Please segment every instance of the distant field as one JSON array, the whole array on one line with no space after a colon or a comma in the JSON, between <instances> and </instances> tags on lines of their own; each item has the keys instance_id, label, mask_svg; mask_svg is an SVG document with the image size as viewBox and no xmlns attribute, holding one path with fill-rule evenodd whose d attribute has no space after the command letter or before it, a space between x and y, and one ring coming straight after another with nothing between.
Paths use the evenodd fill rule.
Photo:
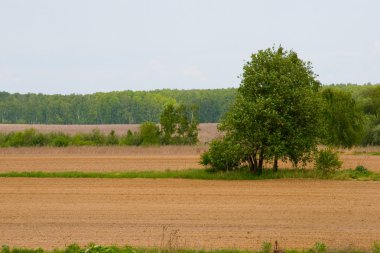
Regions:
<instances>
[{"instance_id":1,"label":"distant field","mask_svg":"<svg viewBox=\"0 0 380 253\"><path fill-rule=\"evenodd\" d=\"M103 125L50 125L28 124L0 124L0 132L8 133L14 131L21 131L26 129L33 128L43 133L56 132L61 132L72 135L78 133L89 133L94 129L98 129L102 132L106 134L113 130L119 135L126 134L129 129L133 132L137 131L139 127L139 124L125 124ZM217 123L203 123L199 125L199 139L202 144L208 142L217 136L218 136L217 127Z\"/></svg>"}]
</instances>

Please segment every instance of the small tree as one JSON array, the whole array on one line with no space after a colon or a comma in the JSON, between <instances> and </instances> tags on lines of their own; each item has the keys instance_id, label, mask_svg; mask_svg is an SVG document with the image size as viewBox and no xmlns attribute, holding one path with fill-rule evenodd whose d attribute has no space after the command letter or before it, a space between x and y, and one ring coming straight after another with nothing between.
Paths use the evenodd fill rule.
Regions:
<instances>
[{"instance_id":1,"label":"small tree","mask_svg":"<svg viewBox=\"0 0 380 253\"><path fill-rule=\"evenodd\" d=\"M161 133L162 138L162 142L166 144L195 144L198 140L198 127L199 123L197 119L196 107L192 106L190 109L184 105L175 106L172 104L168 104L164 109L160 117Z\"/></svg>"},{"instance_id":2,"label":"small tree","mask_svg":"<svg viewBox=\"0 0 380 253\"><path fill-rule=\"evenodd\" d=\"M139 134L142 142L140 143L143 145L158 145L160 142L159 128L157 127L155 123L151 122L146 122L140 125L140 127Z\"/></svg>"},{"instance_id":3,"label":"small tree","mask_svg":"<svg viewBox=\"0 0 380 253\"><path fill-rule=\"evenodd\" d=\"M171 142L172 137L176 130L176 126L178 121L178 114L176 109L173 104L168 104L164 109L161 115L160 116L161 134L163 139L163 143L168 144Z\"/></svg>"}]
</instances>

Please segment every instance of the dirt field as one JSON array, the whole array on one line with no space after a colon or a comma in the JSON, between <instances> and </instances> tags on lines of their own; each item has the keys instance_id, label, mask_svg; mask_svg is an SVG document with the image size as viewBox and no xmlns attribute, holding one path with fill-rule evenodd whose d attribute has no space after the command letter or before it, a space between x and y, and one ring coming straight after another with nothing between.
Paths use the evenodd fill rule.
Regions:
<instances>
[{"instance_id":1,"label":"dirt field","mask_svg":"<svg viewBox=\"0 0 380 253\"><path fill-rule=\"evenodd\" d=\"M199 163L200 154L208 148L205 146L189 147L191 146L166 146L164 147L79 147L57 148L10 148L0 149L0 172L19 171L47 171L51 172L58 171L105 172L118 171L161 170L167 169L176 170L191 168L203 168Z\"/></svg>"},{"instance_id":2,"label":"dirt field","mask_svg":"<svg viewBox=\"0 0 380 253\"><path fill-rule=\"evenodd\" d=\"M153 170L167 170L165 169L177 170L191 168L203 168L199 163L200 154L208 148L205 144L198 146L174 146L152 147L78 147L56 148L43 147L41 148L4 148L0 149L0 172L20 171L47 171L51 172L58 171L72 171L95 172ZM362 165L371 170L380 172L380 156L368 155L353 155L348 153L341 155L341 159L344 161L343 168L354 168L358 165ZM281 167L290 167L290 164L280 164Z\"/></svg>"},{"instance_id":3,"label":"dirt field","mask_svg":"<svg viewBox=\"0 0 380 253\"><path fill-rule=\"evenodd\" d=\"M154 246L166 245L171 241L173 246L203 248L259 248L262 242L278 240L283 247L311 247L316 241L322 241L333 247L346 247L350 245L367 247L380 238L380 182L292 180L242 181L218 181L139 179L42 179L20 178L0 178L0 243L15 246L51 248L64 246L73 242L84 244L91 242L108 245L113 244L121 245Z\"/></svg>"}]
</instances>

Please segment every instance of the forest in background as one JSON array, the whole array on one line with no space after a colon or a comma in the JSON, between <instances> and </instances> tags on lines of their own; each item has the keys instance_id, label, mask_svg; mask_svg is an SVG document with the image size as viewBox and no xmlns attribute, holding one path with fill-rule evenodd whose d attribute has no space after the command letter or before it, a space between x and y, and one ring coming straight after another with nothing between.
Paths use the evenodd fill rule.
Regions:
<instances>
[{"instance_id":1,"label":"forest in background","mask_svg":"<svg viewBox=\"0 0 380 253\"><path fill-rule=\"evenodd\" d=\"M167 104L182 104L186 106L195 106L198 111L199 119L200 123L209 123L218 122L221 116L227 111L229 106L234 100L236 89L230 88L229 89L199 90L169 90L169 89L149 91L120 91L82 95L75 94L67 95L21 94L18 93L12 94L5 92L0 92L0 123L39 124L133 124L147 122L158 122L161 114Z\"/></svg>"},{"instance_id":2,"label":"forest in background","mask_svg":"<svg viewBox=\"0 0 380 253\"><path fill-rule=\"evenodd\" d=\"M228 110L235 98L236 88L226 89L190 90L171 90L167 89L150 91L120 91L82 95L76 94L64 95L25 94L0 92L0 123L39 124L131 124L147 122L159 122L161 113L168 104L177 105L184 105L196 111L200 123L217 123ZM369 84L362 85L350 84L334 84L321 86L322 95L324 90L331 89L341 92L339 96L330 105L334 110L329 111L332 122L331 126L335 128L337 133L335 137L338 140L346 137L340 135L350 119L354 120L358 119L357 114L361 114L364 121L363 133L357 136L360 140L353 142L364 145L380 145L380 84L373 85ZM345 105L351 100L347 100L347 95L355 102L354 107ZM356 132L354 128L347 131Z\"/></svg>"},{"instance_id":3,"label":"forest in background","mask_svg":"<svg viewBox=\"0 0 380 253\"><path fill-rule=\"evenodd\" d=\"M215 123L219 121L234 100L236 91L235 87L225 89L185 90L172 90L168 89L149 91L117 91L113 92L88 94L84 95L76 94L65 95L25 94L0 92L0 123L37 124L133 124L147 122L159 122L160 115L167 104L180 104L197 107L200 123ZM322 86L325 88L333 87L350 93L365 115L375 118L379 118L380 110L380 84L375 85L335 84Z\"/></svg>"}]
</instances>

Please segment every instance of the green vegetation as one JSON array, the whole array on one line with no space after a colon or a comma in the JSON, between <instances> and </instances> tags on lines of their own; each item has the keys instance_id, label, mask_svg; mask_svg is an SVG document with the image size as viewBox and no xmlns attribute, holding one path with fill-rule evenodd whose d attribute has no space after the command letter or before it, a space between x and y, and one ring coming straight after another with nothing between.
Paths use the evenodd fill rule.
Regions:
<instances>
[{"instance_id":1,"label":"green vegetation","mask_svg":"<svg viewBox=\"0 0 380 253\"><path fill-rule=\"evenodd\" d=\"M82 247L76 244L72 244L66 247L66 249L55 249L51 251L47 251L40 248L36 249L18 248L11 248L5 245L0 249L0 253L268 253L272 252L272 244L265 241L262 245L261 249L255 250L225 249L207 250L183 249L170 244L166 247L148 248L125 246L102 246L91 243L89 245ZM380 245L378 242L374 242L370 250L366 249L353 248L352 246L342 249L331 249L323 243L317 241L314 246L308 249L286 249L285 252L292 253L380 253Z\"/></svg>"},{"instance_id":2,"label":"green vegetation","mask_svg":"<svg viewBox=\"0 0 380 253\"><path fill-rule=\"evenodd\" d=\"M167 105L171 104L176 106L183 104L190 108L195 105L194 109L201 123L210 122L218 122L233 104L237 93L237 89L228 89L200 90L175 90L135 91L123 91L104 93L98 93L86 95L54 95L32 94L12 94L5 92L0 92L0 123L51 124L127 124L149 122L159 123L161 115ZM345 146L358 145L380 145L380 85L372 85L339 84L335 85L322 86L319 92L325 104L330 105L324 108L324 115L326 119L325 136L327 141L336 145Z\"/></svg>"},{"instance_id":3,"label":"green vegetation","mask_svg":"<svg viewBox=\"0 0 380 253\"><path fill-rule=\"evenodd\" d=\"M357 155L380 155L380 152L372 152L360 151L356 151L352 154Z\"/></svg>"},{"instance_id":4,"label":"green vegetation","mask_svg":"<svg viewBox=\"0 0 380 253\"><path fill-rule=\"evenodd\" d=\"M343 162L339 160L338 153L333 151L330 147L325 149L320 150L316 153L315 162L315 169L320 172L324 174L327 174L332 173L336 171L341 168Z\"/></svg>"},{"instance_id":5,"label":"green vegetation","mask_svg":"<svg viewBox=\"0 0 380 253\"><path fill-rule=\"evenodd\" d=\"M320 179L343 180L349 180L376 181L380 180L380 173L369 171L358 166L356 169L340 170L326 174L317 170L299 169L281 169L276 172L272 170L263 170L262 174L251 174L248 167L242 167L233 171L217 171L210 169L195 169L177 170L155 171L138 171L116 172L82 172L78 171L64 172L44 172L40 171L22 172L10 172L0 173L0 177L21 177L44 178L150 178L154 179L163 178L191 179L212 180L253 180L276 179Z\"/></svg>"},{"instance_id":6,"label":"green vegetation","mask_svg":"<svg viewBox=\"0 0 380 253\"><path fill-rule=\"evenodd\" d=\"M74 94L68 95L19 94L19 93L12 94L5 92L0 92L0 123L50 124L131 124L147 122L148 121L158 123L162 112L167 104L183 104L188 107L193 105L197 105L197 114L200 122L218 122L220 118L228 109L235 96L235 89L193 90L167 90L143 91L123 91L104 93L98 93L86 95L78 95Z\"/></svg>"},{"instance_id":7,"label":"green vegetation","mask_svg":"<svg viewBox=\"0 0 380 253\"><path fill-rule=\"evenodd\" d=\"M43 134L38 132L34 129L29 129L18 132L13 132L6 134L0 132L0 147L43 146L64 147L73 145L74 146L94 145L98 146L105 145L141 145L180 144L185 144L189 145L198 143L198 121L194 112L189 114L186 106L180 105L176 111L175 115L169 115L173 120L173 132L169 134L164 120L161 129L154 122L145 122L140 125L138 132L133 133L129 130L126 135L119 136L112 130L108 135L101 133L98 129L94 129L91 133L79 133L71 136L60 132ZM164 111L161 118L168 117L166 111Z\"/></svg>"},{"instance_id":8,"label":"green vegetation","mask_svg":"<svg viewBox=\"0 0 380 253\"><path fill-rule=\"evenodd\" d=\"M187 108L183 105L176 106L169 103L165 108L160 117L161 132L163 143L168 144L195 144L198 140L197 141L198 131L198 123L197 106L192 106L191 108Z\"/></svg>"},{"instance_id":9,"label":"green vegetation","mask_svg":"<svg viewBox=\"0 0 380 253\"><path fill-rule=\"evenodd\" d=\"M259 51L251 56L251 60L244 65L241 84L237 91L236 101L219 126L225 133L224 139L212 146L209 152L209 157L226 157L224 149L217 147L224 145L227 149L231 149L233 154L240 150L240 154L236 155L236 160L227 162L236 168L243 162L247 162L252 173L262 174L264 160L272 160L274 164L274 170L277 171L277 163L279 159L291 161L296 168L300 161L304 164L309 161L317 146L322 126L322 109L320 105L322 101L318 95L319 83L316 79L310 64L299 59L296 53L292 51L286 51L281 47ZM210 159L210 165L215 169L220 169L219 163L214 163L215 159Z\"/></svg>"}]
</instances>

